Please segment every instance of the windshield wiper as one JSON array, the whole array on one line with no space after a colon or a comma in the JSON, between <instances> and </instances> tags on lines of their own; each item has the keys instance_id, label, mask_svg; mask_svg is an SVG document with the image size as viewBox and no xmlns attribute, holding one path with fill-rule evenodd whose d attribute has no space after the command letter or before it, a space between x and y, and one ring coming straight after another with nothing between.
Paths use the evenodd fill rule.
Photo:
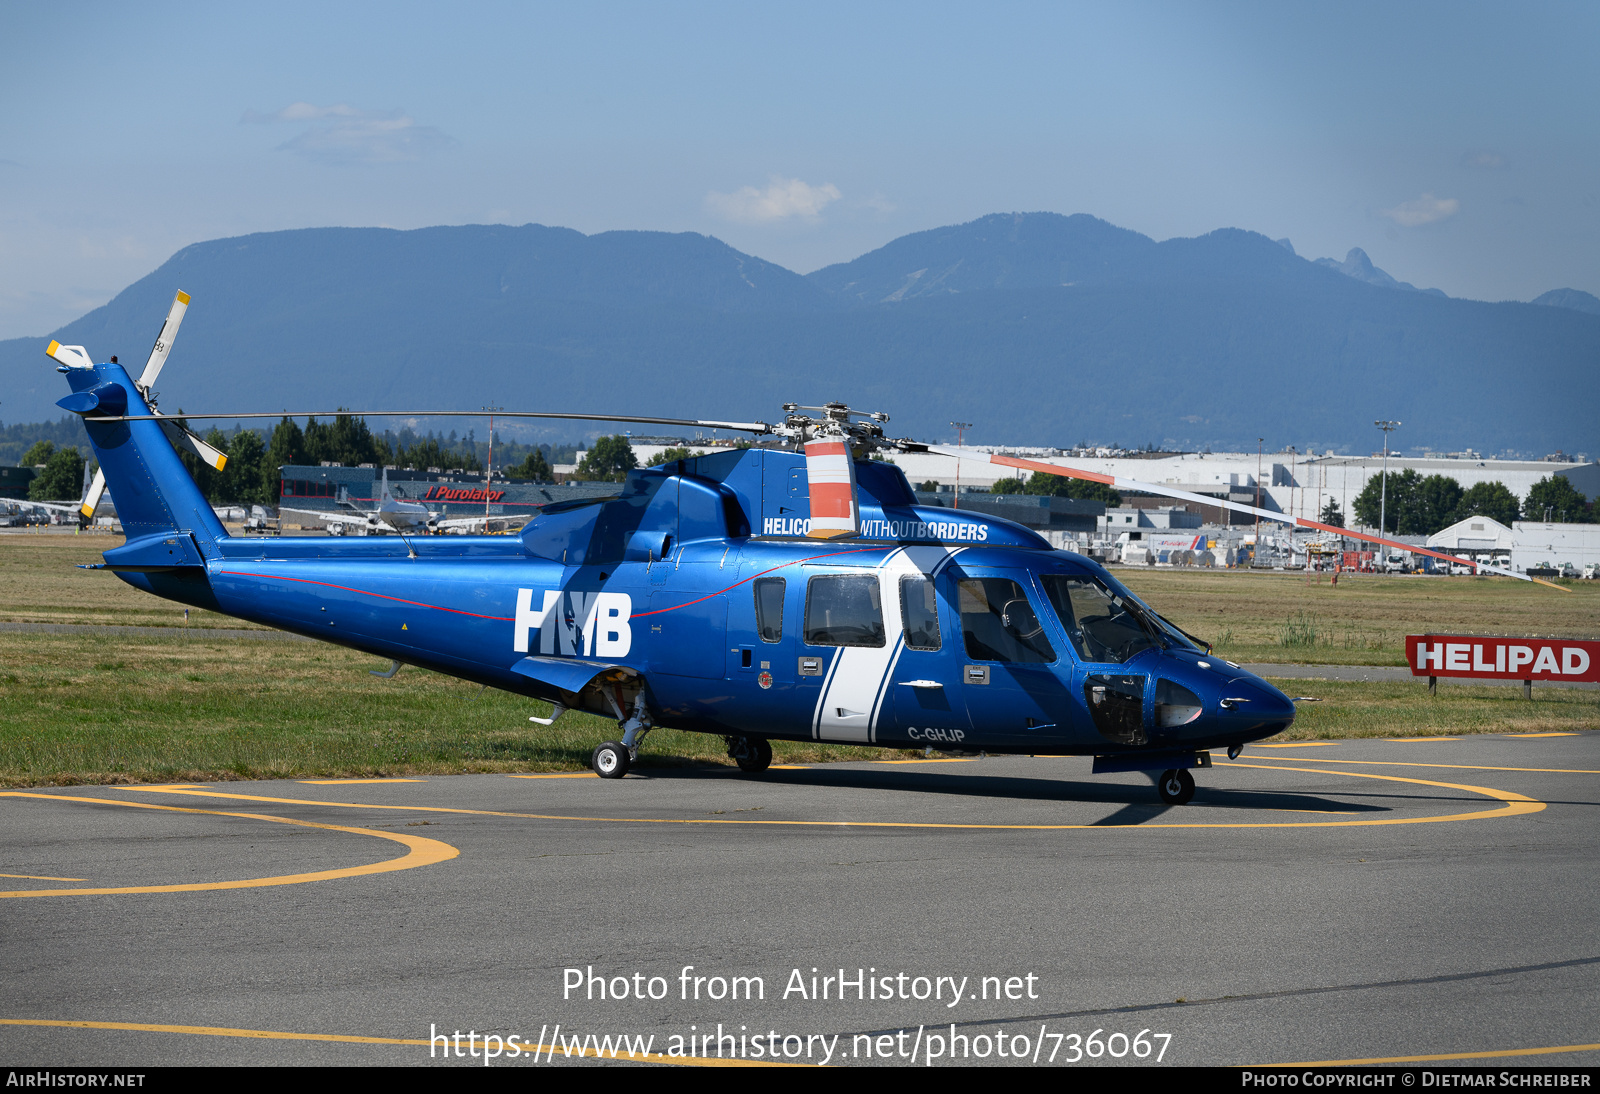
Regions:
<instances>
[{"instance_id":1,"label":"windshield wiper","mask_svg":"<svg viewBox=\"0 0 1600 1094\"><path fill-rule=\"evenodd\" d=\"M1140 626L1155 643L1159 647L1164 650L1168 647L1167 639L1163 634L1161 628L1155 625L1150 617L1154 616L1153 612L1130 598L1118 598L1121 606L1132 615Z\"/></svg>"}]
</instances>

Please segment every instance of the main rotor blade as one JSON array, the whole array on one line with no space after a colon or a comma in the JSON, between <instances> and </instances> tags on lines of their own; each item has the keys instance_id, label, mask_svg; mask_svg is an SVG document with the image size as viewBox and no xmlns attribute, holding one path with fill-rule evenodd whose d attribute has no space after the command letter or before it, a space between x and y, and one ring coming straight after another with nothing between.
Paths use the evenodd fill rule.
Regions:
<instances>
[{"instance_id":1,"label":"main rotor blade","mask_svg":"<svg viewBox=\"0 0 1600 1094\"><path fill-rule=\"evenodd\" d=\"M1058 465L940 445L918 445L918 449L966 460L1095 482L1125 490L1153 494L1254 515L1262 519L1321 531L1365 542L1377 543L1415 554L1421 554L1455 564L1467 564L1482 572L1489 572L1542 584L1569 592L1561 586L1509 570L1405 543L1252 506L1176 489L1172 487Z\"/></svg>"},{"instance_id":2,"label":"main rotor blade","mask_svg":"<svg viewBox=\"0 0 1600 1094\"><path fill-rule=\"evenodd\" d=\"M766 422L731 422L681 419L660 417L548 412L523 412L495 410L495 417L576 420L644 424L657 424L769 434L774 428ZM196 414L184 411L183 418L196 420L235 420L273 418L336 417L487 417L487 411L364 411L342 409L310 412L290 412L286 411L209 414ZM96 416L94 420L102 422L157 420L160 415L126 415L122 416Z\"/></svg>"},{"instance_id":3,"label":"main rotor blade","mask_svg":"<svg viewBox=\"0 0 1600 1094\"><path fill-rule=\"evenodd\" d=\"M189 293L178 291L137 385L147 391L153 386L166 361L190 301Z\"/></svg>"}]
</instances>

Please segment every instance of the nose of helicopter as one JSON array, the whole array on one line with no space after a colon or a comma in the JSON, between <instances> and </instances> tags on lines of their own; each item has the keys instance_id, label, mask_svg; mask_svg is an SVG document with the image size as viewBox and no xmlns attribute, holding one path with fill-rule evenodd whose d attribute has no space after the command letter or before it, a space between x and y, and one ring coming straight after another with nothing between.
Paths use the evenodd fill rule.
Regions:
<instances>
[{"instance_id":1,"label":"nose of helicopter","mask_svg":"<svg viewBox=\"0 0 1600 1094\"><path fill-rule=\"evenodd\" d=\"M1257 739L1283 731L1295 718L1294 702L1265 680L1211 658L1169 655L1161 669L1154 697L1155 733L1184 741L1210 738Z\"/></svg>"}]
</instances>

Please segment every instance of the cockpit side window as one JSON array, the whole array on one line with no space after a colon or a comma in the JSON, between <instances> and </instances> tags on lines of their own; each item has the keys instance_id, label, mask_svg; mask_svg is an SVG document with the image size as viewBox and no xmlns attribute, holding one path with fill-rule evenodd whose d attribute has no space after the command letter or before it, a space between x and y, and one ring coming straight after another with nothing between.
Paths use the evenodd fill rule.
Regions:
<instances>
[{"instance_id":1,"label":"cockpit side window","mask_svg":"<svg viewBox=\"0 0 1600 1094\"><path fill-rule=\"evenodd\" d=\"M1043 625L1018 582L1003 578L963 578L958 583L958 606L966 653L972 660L1017 663L1050 663L1057 659L1045 633Z\"/></svg>"},{"instance_id":2,"label":"cockpit side window","mask_svg":"<svg viewBox=\"0 0 1600 1094\"><path fill-rule=\"evenodd\" d=\"M1080 657L1085 661L1097 663L1123 663L1157 643L1137 616L1140 609L1097 580L1082 575L1049 574L1040 576L1052 606Z\"/></svg>"}]
</instances>

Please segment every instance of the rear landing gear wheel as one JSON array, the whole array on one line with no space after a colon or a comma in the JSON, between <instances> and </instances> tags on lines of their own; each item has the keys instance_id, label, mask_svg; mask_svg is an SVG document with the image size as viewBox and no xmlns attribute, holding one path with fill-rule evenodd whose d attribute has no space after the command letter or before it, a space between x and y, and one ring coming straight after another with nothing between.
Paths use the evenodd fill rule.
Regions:
<instances>
[{"instance_id":1,"label":"rear landing gear wheel","mask_svg":"<svg viewBox=\"0 0 1600 1094\"><path fill-rule=\"evenodd\" d=\"M1193 797L1195 790L1195 783L1189 772L1183 769L1168 769L1162 773L1157 783L1157 789L1162 800L1169 805L1180 805L1188 803Z\"/></svg>"},{"instance_id":2,"label":"rear landing gear wheel","mask_svg":"<svg viewBox=\"0 0 1600 1094\"><path fill-rule=\"evenodd\" d=\"M595 749L591 762L593 769L601 778L619 779L625 776L630 766L631 759L629 750L619 742L604 742Z\"/></svg>"},{"instance_id":3,"label":"rear landing gear wheel","mask_svg":"<svg viewBox=\"0 0 1600 1094\"><path fill-rule=\"evenodd\" d=\"M773 756L770 742L763 738L739 737L731 740L728 754L737 764L741 770L747 773L758 773L765 770L770 766Z\"/></svg>"}]
</instances>

